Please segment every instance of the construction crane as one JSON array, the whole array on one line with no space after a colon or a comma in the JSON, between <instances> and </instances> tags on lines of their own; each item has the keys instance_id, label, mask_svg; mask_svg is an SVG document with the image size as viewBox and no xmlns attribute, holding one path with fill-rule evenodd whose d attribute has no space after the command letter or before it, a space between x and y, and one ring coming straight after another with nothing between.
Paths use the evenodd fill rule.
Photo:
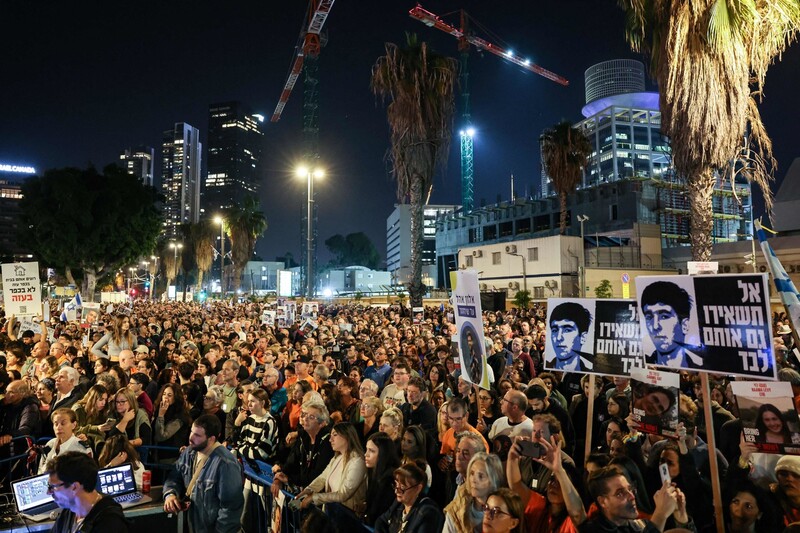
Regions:
<instances>
[{"instance_id":1,"label":"construction crane","mask_svg":"<svg viewBox=\"0 0 800 533\"><path fill-rule=\"evenodd\" d=\"M295 50L289 73L275 110L271 118L271 122L278 122L301 72L304 74L303 132L304 146L304 161L308 168L314 168L319 160L319 131L318 112L319 104L317 59L325 42L322 29L333 6L335 0L309 0L306 17ZM307 244L308 213L301 222L301 286L306 286L308 255ZM313 270L316 270L316 233L311 238ZM313 220L316 221L316 202L309 198L313 203ZM300 212L307 213L304 208ZM318 227L314 222L313 227Z\"/></svg>"},{"instance_id":2,"label":"construction crane","mask_svg":"<svg viewBox=\"0 0 800 533\"><path fill-rule=\"evenodd\" d=\"M471 121L468 65L470 44L480 51L487 51L526 70L542 76L563 86L569 86L568 80L515 54L512 50L505 49L475 35L468 30L469 15L463 10L459 10L460 16L460 29L443 21L439 16L426 10L419 4L408 12L410 16L426 25L447 33L459 40L460 70L459 79L462 103L462 116L463 126L460 132L462 205L463 212L471 212L474 207L474 174L473 141L474 131Z\"/></svg>"}]
</instances>

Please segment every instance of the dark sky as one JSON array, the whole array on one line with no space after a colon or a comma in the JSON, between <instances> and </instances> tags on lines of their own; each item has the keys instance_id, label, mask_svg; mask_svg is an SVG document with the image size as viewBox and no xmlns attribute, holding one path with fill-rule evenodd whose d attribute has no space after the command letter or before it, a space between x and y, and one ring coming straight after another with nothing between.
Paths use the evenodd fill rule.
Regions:
<instances>
[{"instance_id":1,"label":"dark sky","mask_svg":"<svg viewBox=\"0 0 800 533\"><path fill-rule=\"evenodd\" d=\"M111 164L125 146L148 144L158 151L162 132L176 122L186 121L206 134L209 103L240 99L268 117L272 114L285 80L307 4L304 0L210 2L206 1L68 2L10 0L0 3L0 69L0 161L34 165L38 168ZM572 81L567 89L489 54L471 56L472 116L478 132L475 142L476 203L510 197L509 176L514 173L517 193L534 192L539 182L538 136L543 129L563 119L580 120L584 99L583 72L592 64L613 58L634 58L623 38L623 16L613 0L561 0L557 2L506 2L431 0L422 5L440 16L463 7L508 46ZM329 40L319 60L321 159L329 175L317 185L321 241L334 234L366 231L383 255L385 251L385 221L395 202L395 189L384 160L389 138L384 107L369 92L370 69L387 41L402 43L405 31L413 31L443 54L456 55L456 40L407 17L414 0L338 0L326 24ZM289 251L299 257L300 210L304 208L305 182L293 177L292 170L301 155L302 82L298 84L279 123L266 125L263 203L270 227L257 248L262 257L271 258ZM800 52L795 45L769 73L762 113L775 144L781 178L798 151L794 145L800 110L795 94L800 70ZM460 198L458 145L455 137L447 171L435 180L433 203L458 203Z\"/></svg>"}]
</instances>

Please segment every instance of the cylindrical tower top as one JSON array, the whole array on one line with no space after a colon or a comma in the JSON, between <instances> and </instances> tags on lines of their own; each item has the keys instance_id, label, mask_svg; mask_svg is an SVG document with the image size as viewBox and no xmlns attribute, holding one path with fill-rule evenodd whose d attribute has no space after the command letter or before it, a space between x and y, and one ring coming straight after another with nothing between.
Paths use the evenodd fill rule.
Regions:
<instances>
[{"instance_id":1,"label":"cylindrical tower top","mask_svg":"<svg viewBox=\"0 0 800 533\"><path fill-rule=\"evenodd\" d=\"M638 60L626 59L617 59L598 63L588 68L585 72L585 94L586 104L605 97L621 94L645 91L644 64Z\"/></svg>"}]
</instances>

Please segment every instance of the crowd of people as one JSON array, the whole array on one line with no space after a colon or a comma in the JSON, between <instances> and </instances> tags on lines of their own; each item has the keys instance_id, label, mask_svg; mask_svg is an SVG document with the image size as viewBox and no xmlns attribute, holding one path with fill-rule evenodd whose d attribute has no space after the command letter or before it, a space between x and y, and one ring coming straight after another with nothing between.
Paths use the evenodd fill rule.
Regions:
<instances>
[{"instance_id":1,"label":"crowd of people","mask_svg":"<svg viewBox=\"0 0 800 533\"><path fill-rule=\"evenodd\" d=\"M72 491L55 498L71 511L59 519L66 531L77 531L98 505L111 525L120 517L76 465L101 467L132 463L139 487L146 463L164 466L164 510L171 513L186 512L194 531L256 531L247 501L270 496L242 478L241 463L260 461L271 466L273 496L283 490L295 496L289 505L304 517L306 531L362 531L365 524L377 532L522 532L716 530L709 453L717 454L727 532L779 531L800 520L800 456L762 453L744 438L727 376L713 376L710 398L704 397L698 376L682 370L678 438L668 439L638 431L629 379L544 370L545 307L483 313L491 388L479 388L463 378L451 340L456 328L447 307L427 308L421 321L399 306L326 305L310 320L312 327L266 325L262 312L268 304L221 302L193 303L136 301L92 322L41 322L43 334L21 329L14 316L2 317L0 368L0 453L4 458L27 454L27 459L1 463L4 484L39 471L51 474L51 492ZM800 405L800 375L788 324L776 318L774 346L782 380L790 382ZM787 428L780 411L765 408L759 419L770 439L785 439ZM708 428L701 413L704 401L710 401L714 424ZM595 395L590 425L588 403L593 378ZM705 445L710 431L715 436L716 450Z\"/></svg>"}]
</instances>

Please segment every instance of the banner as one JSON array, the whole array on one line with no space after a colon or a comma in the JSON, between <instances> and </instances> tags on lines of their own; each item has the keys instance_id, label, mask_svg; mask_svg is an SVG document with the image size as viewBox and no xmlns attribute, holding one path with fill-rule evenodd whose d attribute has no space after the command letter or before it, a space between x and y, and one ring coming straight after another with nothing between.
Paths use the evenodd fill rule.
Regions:
<instances>
[{"instance_id":1,"label":"banner","mask_svg":"<svg viewBox=\"0 0 800 533\"><path fill-rule=\"evenodd\" d=\"M787 382L744 382L736 381L731 384L738 408L745 441L755 444L759 451L769 453L800 455L800 420L794 404L791 384Z\"/></svg>"},{"instance_id":2,"label":"banner","mask_svg":"<svg viewBox=\"0 0 800 533\"><path fill-rule=\"evenodd\" d=\"M262 325L274 326L276 322L276 311L268 310L263 310L261 317L261 321Z\"/></svg>"},{"instance_id":3,"label":"banner","mask_svg":"<svg viewBox=\"0 0 800 533\"><path fill-rule=\"evenodd\" d=\"M101 303L87 302L82 305L81 320L84 326L89 327L95 327L100 320L101 311L100 307ZM109 304L112 309L109 314L113 313L113 305Z\"/></svg>"},{"instance_id":4,"label":"banner","mask_svg":"<svg viewBox=\"0 0 800 533\"><path fill-rule=\"evenodd\" d=\"M631 372L631 380L632 398L631 411L634 420L639 423L638 431L669 437L677 437L677 432L679 409L680 376L676 373L643 368L633 368Z\"/></svg>"},{"instance_id":5,"label":"banner","mask_svg":"<svg viewBox=\"0 0 800 533\"><path fill-rule=\"evenodd\" d=\"M475 270L463 270L457 272L457 279L456 288L453 293L453 302L459 349L459 358L462 378L485 389L489 389L490 385L488 373L483 331L482 314L477 274Z\"/></svg>"},{"instance_id":6,"label":"banner","mask_svg":"<svg viewBox=\"0 0 800 533\"><path fill-rule=\"evenodd\" d=\"M633 367L644 367L641 345L639 319L635 300L575 298L549 298L546 326L545 360L544 365L545 370L566 371L628 377Z\"/></svg>"},{"instance_id":7,"label":"banner","mask_svg":"<svg viewBox=\"0 0 800 533\"><path fill-rule=\"evenodd\" d=\"M424 307L412 307L413 325L418 325L424 322L425 318L425 312Z\"/></svg>"},{"instance_id":8,"label":"banner","mask_svg":"<svg viewBox=\"0 0 800 533\"><path fill-rule=\"evenodd\" d=\"M2 273L4 304L6 316L13 315L17 317L39 316L42 312L41 297L41 290L38 263L34 262L2 264Z\"/></svg>"},{"instance_id":9,"label":"banner","mask_svg":"<svg viewBox=\"0 0 800 533\"><path fill-rule=\"evenodd\" d=\"M636 281L642 336L642 345L646 363L661 367L775 380L777 373L771 341L771 319L766 274L734 274L707 276L639 276Z\"/></svg>"},{"instance_id":10,"label":"banner","mask_svg":"<svg viewBox=\"0 0 800 533\"><path fill-rule=\"evenodd\" d=\"M302 303L302 311L301 316L304 318L312 318L316 319L318 315L319 307L319 302L307 301Z\"/></svg>"}]
</instances>

